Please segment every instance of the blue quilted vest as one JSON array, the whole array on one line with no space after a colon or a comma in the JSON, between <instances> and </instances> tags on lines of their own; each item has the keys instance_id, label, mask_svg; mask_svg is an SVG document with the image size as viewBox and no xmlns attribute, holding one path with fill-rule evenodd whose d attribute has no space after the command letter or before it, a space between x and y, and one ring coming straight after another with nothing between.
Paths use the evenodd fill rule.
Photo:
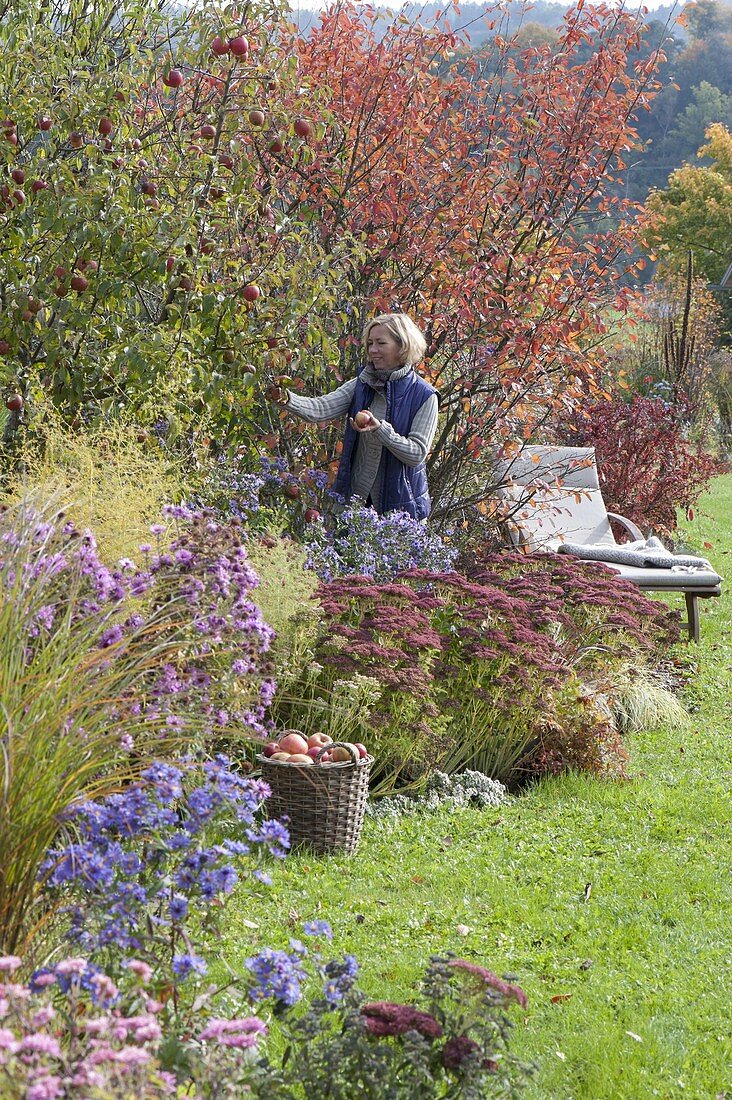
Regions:
<instances>
[{"instance_id":1,"label":"blue quilted vest","mask_svg":"<svg viewBox=\"0 0 732 1100\"><path fill-rule=\"evenodd\" d=\"M425 464L414 467L406 466L383 446L381 464L381 513L396 510L408 512L414 519L426 519L431 507ZM384 419L402 436L408 437L415 414L428 398L437 391L412 370L403 377L386 383L386 396L387 410ZM360 436L347 421L339 467L333 489L349 499L353 456ZM357 412L370 407L376 391L358 378L348 416L353 417Z\"/></svg>"}]
</instances>

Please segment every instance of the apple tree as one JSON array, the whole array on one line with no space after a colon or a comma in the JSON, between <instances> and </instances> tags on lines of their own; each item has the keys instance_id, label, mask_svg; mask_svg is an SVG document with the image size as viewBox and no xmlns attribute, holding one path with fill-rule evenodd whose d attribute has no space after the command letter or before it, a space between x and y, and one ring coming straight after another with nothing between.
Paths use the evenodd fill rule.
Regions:
<instances>
[{"instance_id":1,"label":"apple tree","mask_svg":"<svg viewBox=\"0 0 732 1100\"><path fill-rule=\"evenodd\" d=\"M348 233L326 249L311 220L278 202L278 175L284 151L303 173L312 159L309 138L323 136L326 115L315 114L316 93L301 108L298 65L285 8L276 0L255 0L237 12L231 5L147 3L143 0L53 0L40 6L32 0L10 0L0 24L0 384L9 413L5 427L6 440L21 423L32 421L33 402L43 389L72 423L128 411L141 423L202 438L253 444L269 423L261 397L262 378L284 367L299 347L320 358L338 356L331 335L321 321L341 298L354 253Z\"/></svg>"}]
</instances>

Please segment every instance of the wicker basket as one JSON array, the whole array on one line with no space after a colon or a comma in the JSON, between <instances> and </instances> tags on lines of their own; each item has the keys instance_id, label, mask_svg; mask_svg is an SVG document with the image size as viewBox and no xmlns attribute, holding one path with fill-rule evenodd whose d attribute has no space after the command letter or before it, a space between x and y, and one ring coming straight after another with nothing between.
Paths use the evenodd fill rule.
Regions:
<instances>
[{"instance_id":1,"label":"wicker basket","mask_svg":"<svg viewBox=\"0 0 732 1100\"><path fill-rule=\"evenodd\" d=\"M359 842L368 794L368 780L373 757L360 758L357 751L344 742L326 745L323 752L343 744L350 752L352 759L348 761L309 766L301 766L258 756L262 774L273 793L266 803L268 816L287 819L292 845L305 845L317 852L355 852Z\"/></svg>"}]
</instances>

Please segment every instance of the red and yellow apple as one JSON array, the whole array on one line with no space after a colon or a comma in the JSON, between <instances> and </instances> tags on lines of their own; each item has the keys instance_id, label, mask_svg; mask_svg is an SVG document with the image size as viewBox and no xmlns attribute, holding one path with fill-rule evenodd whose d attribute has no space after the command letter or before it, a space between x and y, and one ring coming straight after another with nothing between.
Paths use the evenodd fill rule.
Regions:
<instances>
[{"instance_id":1,"label":"red and yellow apple","mask_svg":"<svg viewBox=\"0 0 732 1100\"><path fill-rule=\"evenodd\" d=\"M309 747L307 740L300 734L295 731L290 731L282 736L278 742L280 750L292 754L306 754Z\"/></svg>"}]
</instances>

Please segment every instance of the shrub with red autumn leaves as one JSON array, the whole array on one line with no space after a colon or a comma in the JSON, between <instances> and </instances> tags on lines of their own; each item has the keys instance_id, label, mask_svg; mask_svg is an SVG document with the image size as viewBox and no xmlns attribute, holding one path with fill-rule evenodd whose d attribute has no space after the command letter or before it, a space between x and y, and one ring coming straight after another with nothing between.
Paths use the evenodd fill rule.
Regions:
<instances>
[{"instance_id":1,"label":"shrub with red autumn leaves","mask_svg":"<svg viewBox=\"0 0 732 1100\"><path fill-rule=\"evenodd\" d=\"M361 674L375 682L374 697L363 716L363 735L376 759L375 787L381 794L404 782L419 784L435 769L452 772L469 766L501 780L514 782L524 774L578 767L608 775L624 775L625 749L605 702L613 666L644 663L678 637L678 625L661 604L649 600L602 565L519 555L494 555L472 563L473 577L415 569L384 585L365 577L349 577L320 585L321 618L313 650L316 687L327 697L337 680ZM298 724L297 705L290 704L286 721ZM601 701L596 684L603 683Z\"/></svg>"},{"instance_id":2,"label":"shrub with red autumn leaves","mask_svg":"<svg viewBox=\"0 0 732 1100\"><path fill-rule=\"evenodd\" d=\"M317 394L352 376L364 360L359 337L366 314L402 309L423 325L430 349L422 371L441 393L441 419L430 459L430 485L436 515L452 517L485 498L485 481L479 465L497 441L527 438L548 418L560 416L592 380L606 333L603 310L610 301L622 312L633 297L623 273L631 270L639 209L613 193L613 183L637 140L633 117L656 93L659 56L641 48L641 23L623 9L580 2L566 13L555 44L521 48L504 4L490 4L484 14L493 32L480 50L471 51L467 33L452 30L447 20L461 22L458 9L415 21L346 0L326 10L307 36L293 42L302 86L309 89L309 107L318 122L304 152L299 146L261 157L271 202L291 217L308 217L329 251L350 235L365 249L349 279L349 296L330 322L340 351L337 361L310 331L297 336L298 355L287 368L295 384ZM341 426L328 428L326 436L265 405L271 421L266 436L291 463L334 469ZM291 111L302 109L302 91L293 85Z\"/></svg>"},{"instance_id":3,"label":"shrub with red autumn leaves","mask_svg":"<svg viewBox=\"0 0 732 1100\"><path fill-rule=\"evenodd\" d=\"M677 509L687 509L694 504L718 469L715 457L685 437L682 424L683 410L661 399L635 394L630 402L619 397L591 402L576 409L563 424L562 442L569 445L595 447L601 488L607 507L631 519L646 533L668 534L677 528Z\"/></svg>"}]
</instances>

